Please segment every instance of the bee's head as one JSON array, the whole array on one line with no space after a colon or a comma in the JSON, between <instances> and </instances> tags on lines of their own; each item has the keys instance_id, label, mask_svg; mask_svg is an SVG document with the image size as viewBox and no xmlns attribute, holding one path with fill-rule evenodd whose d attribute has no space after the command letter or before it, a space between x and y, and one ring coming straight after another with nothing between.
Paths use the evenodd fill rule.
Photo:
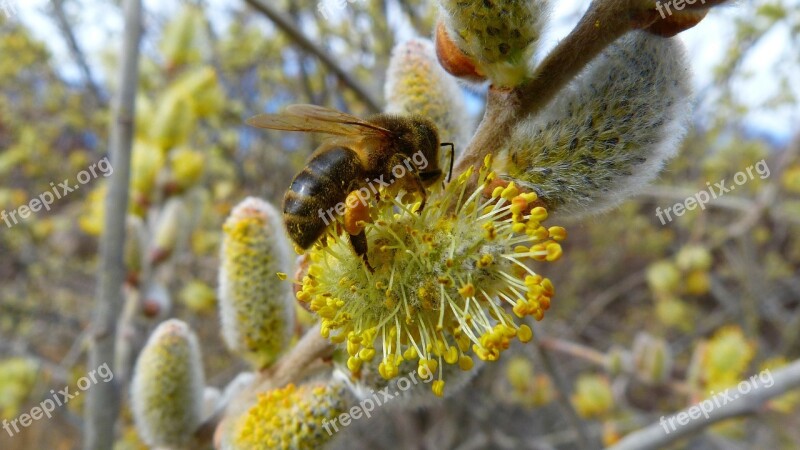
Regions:
<instances>
[{"instance_id":1,"label":"bee's head","mask_svg":"<svg viewBox=\"0 0 800 450\"><path fill-rule=\"evenodd\" d=\"M412 161L416 167L421 180L425 186L430 186L440 178L442 174L439 164L439 151L440 143L437 129L434 123L427 119L423 118L414 118L415 150L411 157Z\"/></svg>"}]
</instances>

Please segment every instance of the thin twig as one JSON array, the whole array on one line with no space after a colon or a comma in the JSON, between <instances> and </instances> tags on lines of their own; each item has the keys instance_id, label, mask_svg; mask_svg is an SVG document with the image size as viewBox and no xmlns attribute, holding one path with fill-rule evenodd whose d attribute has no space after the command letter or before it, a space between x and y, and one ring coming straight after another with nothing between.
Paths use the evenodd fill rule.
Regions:
<instances>
[{"instance_id":1,"label":"thin twig","mask_svg":"<svg viewBox=\"0 0 800 450\"><path fill-rule=\"evenodd\" d=\"M731 237L738 237L743 235L755 226L765 213L776 204L777 197L780 191L779 186L780 180L784 170L800 153L800 134L798 134L781 156L776 167L772 171L769 183L760 193L749 213L728 228L728 235Z\"/></svg>"},{"instance_id":2,"label":"thin twig","mask_svg":"<svg viewBox=\"0 0 800 450\"><path fill-rule=\"evenodd\" d=\"M552 380L560 398L559 404L564 414L576 432L578 444L581 449L589 450L602 448L601 446L591 438L588 429L575 410L569 400L570 387L566 385L565 379L558 371L549 355L548 350L543 344L540 339L536 339L536 347L542 363L546 371Z\"/></svg>"},{"instance_id":3,"label":"thin twig","mask_svg":"<svg viewBox=\"0 0 800 450\"><path fill-rule=\"evenodd\" d=\"M539 345L543 349L555 351L571 355L590 362L597 365L605 367L607 364L607 359L605 354L590 347L584 346L571 342L555 338L545 337L538 340Z\"/></svg>"},{"instance_id":4,"label":"thin twig","mask_svg":"<svg viewBox=\"0 0 800 450\"><path fill-rule=\"evenodd\" d=\"M644 186L640 191L638 196L649 197L655 199L665 199L671 201L683 203L687 198L695 196L699 190L691 188L661 185ZM728 197L719 197L705 206L710 207L715 207L733 210L740 212L746 212L753 209L755 202L747 198L730 196Z\"/></svg>"},{"instance_id":5,"label":"thin twig","mask_svg":"<svg viewBox=\"0 0 800 450\"><path fill-rule=\"evenodd\" d=\"M631 275L597 295L593 300L589 302L586 308L581 314L576 317L575 321L571 326L576 334L581 334L587 326L615 300L624 294L629 292L646 281L645 280L645 271L640 271Z\"/></svg>"},{"instance_id":6,"label":"thin twig","mask_svg":"<svg viewBox=\"0 0 800 450\"><path fill-rule=\"evenodd\" d=\"M711 410L708 414L708 418L700 418L691 420L686 424L666 432L664 427L660 422L651 424L645 428L628 435L615 445L607 450L644 450L665 448L682 438L703 430L713 424L732 418L757 413L768 400L781 396L791 390L800 388L800 359L787 366L771 373L774 384L769 387L756 388L746 393L738 393L739 397ZM674 415L682 414L688 416L690 407Z\"/></svg>"},{"instance_id":7,"label":"thin twig","mask_svg":"<svg viewBox=\"0 0 800 450\"><path fill-rule=\"evenodd\" d=\"M139 54L142 31L142 11L141 0L125 0L125 27L118 75L120 89L112 116L109 150L115 175L108 180L109 187L105 200L105 219L100 248L100 267L90 335L91 345L88 367L96 367L115 361L116 322L123 302L122 288L125 278L123 251L125 240L130 173L130 158L134 133L135 102L138 82ZM115 440L115 425L119 412L120 398L119 385L115 382L97 384L89 391L84 412L85 423L84 446L85 450L104 450L112 448Z\"/></svg>"},{"instance_id":8,"label":"thin twig","mask_svg":"<svg viewBox=\"0 0 800 450\"><path fill-rule=\"evenodd\" d=\"M319 47L303 34L285 15L270 4L265 3L261 0L245 0L246 3L269 18L279 29L285 33L302 48L315 56L326 66L374 112L378 112L381 110L378 100L373 97L361 84L338 64L330 54L330 52Z\"/></svg>"},{"instance_id":9,"label":"thin twig","mask_svg":"<svg viewBox=\"0 0 800 450\"><path fill-rule=\"evenodd\" d=\"M63 34L73 58L81 71L85 82L89 90L97 103L99 107L107 107L107 100L96 82L83 52L75 36L71 26L66 16L63 6L64 0L53 0L53 10L55 18L59 28Z\"/></svg>"}]
</instances>

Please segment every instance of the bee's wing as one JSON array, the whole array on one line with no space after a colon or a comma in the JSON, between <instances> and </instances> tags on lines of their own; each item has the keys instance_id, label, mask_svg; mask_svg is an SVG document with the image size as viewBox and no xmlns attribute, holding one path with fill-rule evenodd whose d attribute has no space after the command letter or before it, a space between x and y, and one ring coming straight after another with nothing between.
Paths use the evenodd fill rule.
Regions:
<instances>
[{"instance_id":1,"label":"bee's wing","mask_svg":"<svg viewBox=\"0 0 800 450\"><path fill-rule=\"evenodd\" d=\"M314 105L290 105L284 114L262 114L247 120L249 125L261 128L295 131L316 132L344 136L355 136L374 135L378 137L385 137L392 135L390 131L351 115L334 110Z\"/></svg>"}]
</instances>

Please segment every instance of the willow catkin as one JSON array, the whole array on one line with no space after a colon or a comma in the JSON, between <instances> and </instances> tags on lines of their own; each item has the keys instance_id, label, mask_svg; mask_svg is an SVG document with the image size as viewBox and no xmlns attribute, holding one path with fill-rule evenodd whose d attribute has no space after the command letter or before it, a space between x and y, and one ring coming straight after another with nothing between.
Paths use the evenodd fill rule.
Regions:
<instances>
[{"instance_id":1,"label":"willow catkin","mask_svg":"<svg viewBox=\"0 0 800 450\"><path fill-rule=\"evenodd\" d=\"M199 347L196 337L187 324L177 319L171 319L160 324L149 338L138 359L131 384L131 397L133 413L137 429L143 440L150 446L179 447L189 443L203 416L204 392L204 378Z\"/></svg>"},{"instance_id":2,"label":"willow catkin","mask_svg":"<svg viewBox=\"0 0 800 450\"><path fill-rule=\"evenodd\" d=\"M273 449L296 450L313 450L321 448L327 442L343 427L335 422L346 410L349 399L343 385L337 382L311 382L297 386L292 384L259 395L257 402L240 419L230 434L225 437L222 447L225 450L265 450Z\"/></svg>"},{"instance_id":3,"label":"willow catkin","mask_svg":"<svg viewBox=\"0 0 800 450\"><path fill-rule=\"evenodd\" d=\"M517 86L530 75L534 56L550 11L551 1L545 0L439 0L442 16L448 36L462 52L473 60L479 73L489 78L495 86L508 87Z\"/></svg>"},{"instance_id":4,"label":"willow catkin","mask_svg":"<svg viewBox=\"0 0 800 450\"><path fill-rule=\"evenodd\" d=\"M418 114L427 117L435 123L439 131L441 142L454 142L457 149L462 149L467 143L471 129L470 120L467 116L462 94L457 81L442 68L437 61L433 45L430 41L423 39L412 39L395 47L390 61L385 88L387 103L385 112L405 115Z\"/></svg>"},{"instance_id":5,"label":"willow catkin","mask_svg":"<svg viewBox=\"0 0 800 450\"><path fill-rule=\"evenodd\" d=\"M223 339L230 350L246 358L258 368L269 366L288 347L294 325L294 305L291 283L279 279L278 273L292 273L289 242L286 236L280 214L272 205L258 198L249 197L234 208L224 225L224 236L221 255L222 262L219 274L219 300Z\"/></svg>"},{"instance_id":6,"label":"willow catkin","mask_svg":"<svg viewBox=\"0 0 800 450\"><path fill-rule=\"evenodd\" d=\"M547 206L560 216L603 211L621 202L655 177L667 159L674 155L684 134L690 111L690 76L683 46L678 40L661 38L641 31L630 33L611 46L562 92L542 114L524 120L516 126L501 153L502 160L495 167L508 178L537 193Z\"/></svg>"}]
</instances>

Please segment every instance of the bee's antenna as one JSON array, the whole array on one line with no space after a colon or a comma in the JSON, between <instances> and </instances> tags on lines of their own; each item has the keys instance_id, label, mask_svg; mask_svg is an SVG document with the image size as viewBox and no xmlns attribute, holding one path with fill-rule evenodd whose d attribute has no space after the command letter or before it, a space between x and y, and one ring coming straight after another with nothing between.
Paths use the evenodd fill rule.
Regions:
<instances>
[{"instance_id":1,"label":"bee's antenna","mask_svg":"<svg viewBox=\"0 0 800 450\"><path fill-rule=\"evenodd\" d=\"M448 176L446 180L447 184L451 181L454 162L454 144L452 143L441 143L440 145L441 147L450 146L451 150L450 161Z\"/></svg>"}]
</instances>

